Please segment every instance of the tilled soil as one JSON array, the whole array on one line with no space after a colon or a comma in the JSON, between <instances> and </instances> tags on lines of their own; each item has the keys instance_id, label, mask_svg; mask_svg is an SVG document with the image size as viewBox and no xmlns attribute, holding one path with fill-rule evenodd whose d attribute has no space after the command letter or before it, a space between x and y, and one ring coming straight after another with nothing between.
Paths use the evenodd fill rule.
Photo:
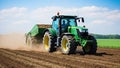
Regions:
<instances>
[{"instance_id":1,"label":"tilled soil","mask_svg":"<svg viewBox=\"0 0 120 68\"><path fill-rule=\"evenodd\" d=\"M76 54L66 55L60 54L62 53L56 53L58 52L50 53L37 51L33 51L17 50L13 50L0 48L0 68L120 68L120 49L112 49L98 48L97 53L94 55L85 55L81 52L83 51L79 49L79 47L76 52Z\"/></svg>"}]
</instances>

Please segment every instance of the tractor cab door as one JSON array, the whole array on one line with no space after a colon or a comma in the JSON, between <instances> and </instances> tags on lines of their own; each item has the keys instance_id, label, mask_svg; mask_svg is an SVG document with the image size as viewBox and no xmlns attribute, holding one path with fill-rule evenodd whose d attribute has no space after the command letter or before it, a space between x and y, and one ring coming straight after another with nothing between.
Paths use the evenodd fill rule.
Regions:
<instances>
[{"instance_id":1,"label":"tractor cab door","mask_svg":"<svg viewBox=\"0 0 120 68\"><path fill-rule=\"evenodd\" d=\"M59 25L58 27L59 23L59 18L55 18L57 19L53 20L52 24L52 28L56 31L57 35L59 31Z\"/></svg>"},{"instance_id":2,"label":"tractor cab door","mask_svg":"<svg viewBox=\"0 0 120 68\"><path fill-rule=\"evenodd\" d=\"M65 19L61 19L61 27L62 33L67 32L68 26L70 26L69 21L70 20Z\"/></svg>"}]
</instances>

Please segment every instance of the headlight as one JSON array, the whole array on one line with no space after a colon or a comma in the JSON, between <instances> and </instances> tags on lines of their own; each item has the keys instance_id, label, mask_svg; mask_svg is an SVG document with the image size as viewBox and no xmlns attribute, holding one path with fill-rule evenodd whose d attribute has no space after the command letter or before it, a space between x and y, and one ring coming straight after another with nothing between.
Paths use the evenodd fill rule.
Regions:
<instances>
[{"instance_id":1,"label":"headlight","mask_svg":"<svg viewBox=\"0 0 120 68\"><path fill-rule=\"evenodd\" d=\"M79 29L80 32L88 32L88 29Z\"/></svg>"}]
</instances>

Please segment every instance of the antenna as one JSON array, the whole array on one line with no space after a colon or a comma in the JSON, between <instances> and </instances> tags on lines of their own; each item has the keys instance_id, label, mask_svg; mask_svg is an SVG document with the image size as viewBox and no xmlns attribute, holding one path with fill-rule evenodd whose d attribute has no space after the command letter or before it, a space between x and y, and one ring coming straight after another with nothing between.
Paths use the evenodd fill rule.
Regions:
<instances>
[{"instance_id":1,"label":"antenna","mask_svg":"<svg viewBox=\"0 0 120 68\"><path fill-rule=\"evenodd\" d=\"M60 13L58 11L57 13L58 17Z\"/></svg>"}]
</instances>

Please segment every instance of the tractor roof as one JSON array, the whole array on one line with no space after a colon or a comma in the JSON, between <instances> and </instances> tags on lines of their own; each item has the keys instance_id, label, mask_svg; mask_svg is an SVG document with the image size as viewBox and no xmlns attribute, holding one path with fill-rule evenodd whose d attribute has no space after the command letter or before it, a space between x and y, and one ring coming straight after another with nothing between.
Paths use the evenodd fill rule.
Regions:
<instances>
[{"instance_id":1,"label":"tractor roof","mask_svg":"<svg viewBox=\"0 0 120 68\"><path fill-rule=\"evenodd\" d=\"M59 15L51 17L54 18L52 17L56 18L77 18L77 16L67 15Z\"/></svg>"}]
</instances>

